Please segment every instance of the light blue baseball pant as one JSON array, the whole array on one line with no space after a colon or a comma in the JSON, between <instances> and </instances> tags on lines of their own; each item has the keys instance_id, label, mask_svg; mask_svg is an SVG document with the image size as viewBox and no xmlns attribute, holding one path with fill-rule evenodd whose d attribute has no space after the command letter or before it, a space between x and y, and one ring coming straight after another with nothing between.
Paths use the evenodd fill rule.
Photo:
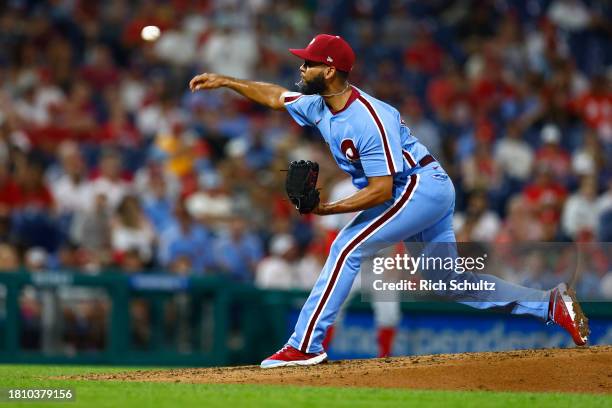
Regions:
<instances>
[{"instance_id":1,"label":"light blue baseball pant","mask_svg":"<svg viewBox=\"0 0 612 408\"><path fill-rule=\"evenodd\" d=\"M321 345L328 327L333 323L342 304L345 300L360 269L361 259L370 248L382 243L407 242L423 242L425 254L436 252L436 242L448 252L449 244L455 242L452 221L454 209L455 193L452 181L435 162L411 174L404 184L394 186L394 200L360 212L339 234L333 243L327 260L317 281L301 311L294 332L287 343L305 353L319 352L323 350ZM497 295L484 291L456 291L444 293L453 300L480 309L502 307L514 314L521 315L531 315L543 320L547 320L549 292L519 286L490 275L479 274L477 278L471 273L460 274L448 272L434 272L433 278L442 280L461 279L468 282L477 279L495 283ZM451 253L446 256L458 256L453 243Z\"/></svg>"}]
</instances>

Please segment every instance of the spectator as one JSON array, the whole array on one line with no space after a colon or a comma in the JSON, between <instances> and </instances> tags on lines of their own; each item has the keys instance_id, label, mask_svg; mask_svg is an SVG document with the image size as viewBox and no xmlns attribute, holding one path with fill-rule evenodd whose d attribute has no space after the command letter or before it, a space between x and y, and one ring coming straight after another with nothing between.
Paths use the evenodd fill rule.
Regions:
<instances>
[{"instance_id":1,"label":"spectator","mask_svg":"<svg viewBox=\"0 0 612 408\"><path fill-rule=\"evenodd\" d=\"M536 153L536 160L540 166L546 166L552 171L552 175L558 180L565 180L569 175L571 167L569 154L560 146L561 138L561 133L559 127L555 125L549 124L544 126L541 132L542 145Z\"/></svg>"},{"instance_id":2,"label":"spectator","mask_svg":"<svg viewBox=\"0 0 612 408\"><path fill-rule=\"evenodd\" d=\"M29 163L22 164L15 192L14 209L12 215L12 224L13 232L16 242L26 248L30 247L39 246L50 252L57 250L60 240L60 235L58 226L53 217L54 205L53 197L44 182L42 164L30 158Z\"/></svg>"},{"instance_id":3,"label":"spectator","mask_svg":"<svg viewBox=\"0 0 612 408\"><path fill-rule=\"evenodd\" d=\"M457 234L457 240L460 242L468 242L472 241L483 242L492 242L498 234L501 227L501 222L498 215L488 209L487 195L485 191L475 191L470 194L468 203L468 207L465 215L458 213L454 218L453 224Z\"/></svg>"},{"instance_id":4,"label":"spectator","mask_svg":"<svg viewBox=\"0 0 612 408\"><path fill-rule=\"evenodd\" d=\"M469 96L467 91L466 80L460 67L448 60L444 66L442 75L431 80L427 87L427 101L433 110L438 121L447 123L452 121L461 124L466 121L469 116Z\"/></svg>"},{"instance_id":5,"label":"spectator","mask_svg":"<svg viewBox=\"0 0 612 408\"><path fill-rule=\"evenodd\" d=\"M111 49L107 46L102 44L98 44L93 46L88 56L88 61L83 67L80 74L83 79L88 82L91 87L98 91L102 91L107 87L116 84L119 79L119 72L115 66Z\"/></svg>"},{"instance_id":6,"label":"spectator","mask_svg":"<svg viewBox=\"0 0 612 408\"><path fill-rule=\"evenodd\" d=\"M529 205L525 197L521 195L516 195L509 200L508 207L505 214L507 214L500 231L496 238L496 242L503 243L511 243L529 241L537 241L541 239L543 234L543 229L537 218L537 212L533 205Z\"/></svg>"},{"instance_id":7,"label":"spectator","mask_svg":"<svg viewBox=\"0 0 612 408\"><path fill-rule=\"evenodd\" d=\"M199 181L200 189L187 197L185 203L187 209L193 217L203 222L213 225L218 225L232 218L232 204L231 199L223 185L221 177L214 173L205 173L200 176Z\"/></svg>"},{"instance_id":8,"label":"spectator","mask_svg":"<svg viewBox=\"0 0 612 408\"><path fill-rule=\"evenodd\" d=\"M598 300L602 297L601 288L602 279L606 274L608 267L608 256L604 253L598 253L594 246L585 247L586 256L581 256L579 265L574 266L578 269L576 272L578 279L576 290L579 295L583 299Z\"/></svg>"},{"instance_id":9,"label":"spectator","mask_svg":"<svg viewBox=\"0 0 612 408\"><path fill-rule=\"evenodd\" d=\"M149 179L149 191L143 195L143 209L147 217L154 227L156 234L160 235L171 225L173 220L172 213L174 207L171 196L167 193L166 182L162 176Z\"/></svg>"},{"instance_id":10,"label":"spectator","mask_svg":"<svg viewBox=\"0 0 612 408\"><path fill-rule=\"evenodd\" d=\"M9 168L9 163L4 161L0 161L0 215L8 215L13 210L17 203L18 197L18 188L14 180L11 176Z\"/></svg>"},{"instance_id":11,"label":"spectator","mask_svg":"<svg viewBox=\"0 0 612 408\"><path fill-rule=\"evenodd\" d=\"M274 152L267 141L263 129L256 129L247 144L245 159L249 167L254 170L261 170L270 167L270 166L274 159Z\"/></svg>"},{"instance_id":12,"label":"spectator","mask_svg":"<svg viewBox=\"0 0 612 408\"><path fill-rule=\"evenodd\" d=\"M285 234L274 236L270 245L270 255L262 260L257 266L255 279L255 283L259 288L280 289L292 289L300 286L300 280L296 273L297 271L294 264L298 259L299 254L295 240L291 235Z\"/></svg>"},{"instance_id":13,"label":"spectator","mask_svg":"<svg viewBox=\"0 0 612 408\"><path fill-rule=\"evenodd\" d=\"M77 212L71 226L70 235L72 241L78 245L84 250L86 259L85 263L88 270L94 272L99 270L101 266L110 264L111 240L111 216L106 195L102 194L98 194L93 199L93 204L91 208Z\"/></svg>"},{"instance_id":14,"label":"spectator","mask_svg":"<svg viewBox=\"0 0 612 408\"><path fill-rule=\"evenodd\" d=\"M295 267L299 278L298 283L298 288L305 290L310 290L314 285L319 276L319 274L323 267L328 253L323 244L319 242L312 242L308 247L304 255L297 263Z\"/></svg>"},{"instance_id":15,"label":"spectator","mask_svg":"<svg viewBox=\"0 0 612 408\"><path fill-rule=\"evenodd\" d=\"M542 212L548 208L552 211L551 215L558 220L562 206L567 196L567 191L565 187L555 180L551 169L543 164L539 164L536 170L533 182L527 185L523 191L524 196L528 205L532 205L537 211Z\"/></svg>"},{"instance_id":16,"label":"spectator","mask_svg":"<svg viewBox=\"0 0 612 408\"><path fill-rule=\"evenodd\" d=\"M609 144L612 143L612 113L610 112L612 104L612 95L610 75L606 76L599 74L593 78L590 90L577 98L573 103L573 108L578 114L589 128L595 130L601 139Z\"/></svg>"},{"instance_id":17,"label":"spectator","mask_svg":"<svg viewBox=\"0 0 612 408\"><path fill-rule=\"evenodd\" d=\"M185 132L183 124L178 122L170 124L170 132L159 132L155 140L155 147L165 159L166 171L178 178L183 178L190 175L194 170L197 151L196 146L196 141L193 136Z\"/></svg>"},{"instance_id":18,"label":"spectator","mask_svg":"<svg viewBox=\"0 0 612 408\"><path fill-rule=\"evenodd\" d=\"M72 83L66 103L56 108L57 111L53 117L52 129L56 133L55 138L63 140L72 137L82 140L93 141L95 136L96 128L96 107L93 102L93 92L90 86L86 81L78 80Z\"/></svg>"},{"instance_id":19,"label":"spectator","mask_svg":"<svg viewBox=\"0 0 612 408\"><path fill-rule=\"evenodd\" d=\"M482 3L472 0L467 3L466 11L457 25L457 33L460 41L468 52L472 52L482 44L486 38L491 37L495 31L495 23L497 20L497 12L492 3Z\"/></svg>"},{"instance_id":20,"label":"spectator","mask_svg":"<svg viewBox=\"0 0 612 408\"><path fill-rule=\"evenodd\" d=\"M145 140L152 140L159 135L173 135L173 125L184 123L185 119L185 115L183 111L177 107L177 103L176 99L170 92L166 90L166 86L162 79L158 78L155 83L148 102L136 112L136 125L138 130Z\"/></svg>"},{"instance_id":21,"label":"spectator","mask_svg":"<svg viewBox=\"0 0 612 408\"><path fill-rule=\"evenodd\" d=\"M32 157L21 167L20 174L17 175L17 183L15 191L14 205L17 210L23 212L42 212L49 214L54 208L54 201L51 193L45 183L43 176L43 165Z\"/></svg>"},{"instance_id":22,"label":"spectator","mask_svg":"<svg viewBox=\"0 0 612 408\"><path fill-rule=\"evenodd\" d=\"M20 266L19 257L17 251L15 247L9 244L4 243L0 243L0 272L15 272L19 270Z\"/></svg>"},{"instance_id":23,"label":"spectator","mask_svg":"<svg viewBox=\"0 0 612 408\"><path fill-rule=\"evenodd\" d=\"M89 183L89 193L92 201L97 195L104 194L107 198L107 204L112 212L116 209L127 193L129 185L122 177L122 164L120 155L114 150L103 151L99 161L99 175Z\"/></svg>"},{"instance_id":24,"label":"spectator","mask_svg":"<svg viewBox=\"0 0 612 408\"><path fill-rule=\"evenodd\" d=\"M411 43L404 53L404 62L407 68L429 76L437 75L441 70L442 64L444 57L444 52L438 43L434 41L431 31L430 33L424 24L417 28Z\"/></svg>"},{"instance_id":25,"label":"spectator","mask_svg":"<svg viewBox=\"0 0 612 408\"><path fill-rule=\"evenodd\" d=\"M591 16L589 10L581 0L556 0L551 3L547 12L547 16L551 21L564 30L571 31L578 31L586 29L591 24Z\"/></svg>"},{"instance_id":26,"label":"spectator","mask_svg":"<svg viewBox=\"0 0 612 408\"><path fill-rule=\"evenodd\" d=\"M110 116L108 121L100 130L97 136L97 142L106 145L113 145L128 149L134 149L140 147L141 143L141 136L134 124L130 120L127 113L118 100L113 100L110 109Z\"/></svg>"},{"instance_id":27,"label":"spectator","mask_svg":"<svg viewBox=\"0 0 612 408\"><path fill-rule=\"evenodd\" d=\"M612 299L612 272L609 272L601 279L600 284L601 293L604 298L604 299L608 300Z\"/></svg>"},{"instance_id":28,"label":"spectator","mask_svg":"<svg viewBox=\"0 0 612 408\"><path fill-rule=\"evenodd\" d=\"M88 183L87 182L85 165L77 144L73 142L65 142L60 145L59 152L63 173L58 180L53 183L52 188L53 197L56 203L58 213L62 215L66 215L70 216L79 211L86 211L92 206Z\"/></svg>"},{"instance_id":29,"label":"spectator","mask_svg":"<svg viewBox=\"0 0 612 408\"><path fill-rule=\"evenodd\" d=\"M562 226L564 233L568 235L572 240L576 240L579 235L586 232L592 236L595 234L598 222L597 199L597 185L596 180L592 177L586 177L581 181L579 191L569 197L565 203L562 216Z\"/></svg>"},{"instance_id":30,"label":"spectator","mask_svg":"<svg viewBox=\"0 0 612 408\"><path fill-rule=\"evenodd\" d=\"M49 256L47 252L44 248L38 247L32 247L27 250L24 255L24 261L26 270L30 272L44 272L48 266Z\"/></svg>"},{"instance_id":31,"label":"spectator","mask_svg":"<svg viewBox=\"0 0 612 408\"><path fill-rule=\"evenodd\" d=\"M36 97L36 86L38 79L37 75L32 72L27 72L22 75L18 84L19 94L20 98L16 102L14 106L16 117L20 122L28 125L43 126L47 125L51 119L45 105L37 104Z\"/></svg>"},{"instance_id":32,"label":"spectator","mask_svg":"<svg viewBox=\"0 0 612 408\"><path fill-rule=\"evenodd\" d=\"M263 254L261 240L247 229L246 219L242 217L235 217L229 224L228 228L218 240L214 246L215 261L217 266L232 279L236 281L246 282L250 282L254 280L255 269Z\"/></svg>"},{"instance_id":33,"label":"spectator","mask_svg":"<svg viewBox=\"0 0 612 408\"><path fill-rule=\"evenodd\" d=\"M257 63L258 56L256 38L254 34L244 29L239 29L231 26L231 22L224 18L218 22L218 30L213 31L201 48L200 52L206 65L211 72L223 72L233 77L249 79L253 78L253 71Z\"/></svg>"},{"instance_id":34,"label":"spectator","mask_svg":"<svg viewBox=\"0 0 612 408\"><path fill-rule=\"evenodd\" d=\"M138 169L134 177L134 186L137 194L152 199L157 193L152 192L163 190L168 199L174 200L181 192L181 181L179 179L164 168L164 158L159 155L152 153L147 159L145 165ZM154 184L160 179L164 180L162 184Z\"/></svg>"},{"instance_id":35,"label":"spectator","mask_svg":"<svg viewBox=\"0 0 612 408\"><path fill-rule=\"evenodd\" d=\"M179 255L174 258L169 267L169 273L180 276L188 276L193 273L194 269L191 259L188 255Z\"/></svg>"},{"instance_id":36,"label":"spectator","mask_svg":"<svg viewBox=\"0 0 612 408\"><path fill-rule=\"evenodd\" d=\"M136 250L140 258L145 263L149 263L153 258L153 246L155 242L155 236L153 228L149 222L145 217L137 197L128 195L123 198L118 207L114 218L111 223L111 245L113 250L119 257L127 252L131 250Z\"/></svg>"},{"instance_id":37,"label":"spectator","mask_svg":"<svg viewBox=\"0 0 612 408\"><path fill-rule=\"evenodd\" d=\"M141 252L137 247L132 247L126 251L120 252L115 253L115 259L122 272L129 274L133 274L142 273L145 269L146 260L142 258Z\"/></svg>"},{"instance_id":38,"label":"spectator","mask_svg":"<svg viewBox=\"0 0 612 408\"><path fill-rule=\"evenodd\" d=\"M556 285L558 283L558 279L553 274L546 262L546 255L537 250L534 250L523 256L522 259L519 270L519 275L520 279L517 283L524 286L531 287L536 289L545 290Z\"/></svg>"},{"instance_id":39,"label":"spectator","mask_svg":"<svg viewBox=\"0 0 612 408\"><path fill-rule=\"evenodd\" d=\"M604 152L601 145L594 132L590 131L585 133L584 145L573 153L572 160L572 169L575 175L580 176L596 176L604 167L605 163Z\"/></svg>"},{"instance_id":40,"label":"spectator","mask_svg":"<svg viewBox=\"0 0 612 408\"><path fill-rule=\"evenodd\" d=\"M534 155L532 150L528 143L523 140L520 127L516 122L512 122L507 126L505 136L496 144L495 148L494 157L496 162L505 175L511 179L521 182L525 182L531 175L533 161Z\"/></svg>"},{"instance_id":41,"label":"spectator","mask_svg":"<svg viewBox=\"0 0 612 408\"><path fill-rule=\"evenodd\" d=\"M212 270L214 263L214 259L212 250L213 246L213 241L209 233L202 225L195 221L185 206L184 201L178 201L174 213L174 218L160 236L159 255L159 261L161 265L171 269L177 268L182 271L186 266L188 261L191 272L197 275L202 275Z\"/></svg>"},{"instance_id":42,"label":"spectator","mask_svg":"<svg viewBox=\"0 0 612 408\"><path fill-rule=\"evenodd\" d=\"M462 165L462 183L466 191L470 192L477 189L484 189L491 190L496 189L500 186L501 180L500 174L497 163L494 161L489 140L484 139L480 139L476 141L476 145L474 153L465 159Z\"/></svg>"}]
</instances>

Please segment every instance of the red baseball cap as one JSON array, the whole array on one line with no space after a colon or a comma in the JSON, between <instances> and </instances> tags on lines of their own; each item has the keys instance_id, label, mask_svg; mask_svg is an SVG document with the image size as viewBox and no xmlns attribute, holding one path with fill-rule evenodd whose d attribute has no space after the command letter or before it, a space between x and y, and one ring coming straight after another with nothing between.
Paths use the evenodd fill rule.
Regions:
<instances>
[{"instance_id":1,"label":"red baseball cap","mask_svg":"<svg viewBox=\"0 0 612 408\"><path fill-rule=\"evenodd\" d=\"M313 38L306 48L302 49L289 49L290 52L302 59L321 63L332 66L341 71L350 72L355 61L355 55L350 45L344 39L336 35L320 34Z\"/></svg>"}]
</instances>

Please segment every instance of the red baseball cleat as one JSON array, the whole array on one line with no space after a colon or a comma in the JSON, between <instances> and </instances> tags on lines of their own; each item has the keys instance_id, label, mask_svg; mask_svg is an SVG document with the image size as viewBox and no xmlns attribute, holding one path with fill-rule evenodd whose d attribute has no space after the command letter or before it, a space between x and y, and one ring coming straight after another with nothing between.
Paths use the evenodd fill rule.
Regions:
<instances>
[{"instance_id":1,"label":"red baseball cleat","mask_svg":"<svg viewBox=\"0 0 612 408\"><path fill-rule=\"evenodd\" d=\"M573 289L567 287L566 283L561 283L551 291L548 314L549 320L564 328L572 337L576 345L580 346L584 346L587 342L590 331L588 324L588 320L584 314L577 300L576 295Z\"/></svg>"},{"instance_id":2,"label":"red baseball cleat","mask_svg":"<svg viewBox=\"0 0 612 408\"><path fill-rule=\"evenodd\" d=\"M270 368L290 366L303 366L319 364L327 359L327 354L323 351L316 353L303 353L299 350L289 345L285 345L281 350L261 362L260 368Z\"/></svg>"}]
</instances>

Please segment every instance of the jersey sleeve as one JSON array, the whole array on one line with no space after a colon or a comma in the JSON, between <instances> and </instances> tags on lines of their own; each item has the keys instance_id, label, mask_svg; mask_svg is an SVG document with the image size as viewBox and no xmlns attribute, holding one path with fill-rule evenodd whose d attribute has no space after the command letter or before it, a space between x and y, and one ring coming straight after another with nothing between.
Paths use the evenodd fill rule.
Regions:
<instances>
[{"instance_id":1,"label":"jersey sleeve","mask_svg":"<svg viewBox=\"0 0 612 408\"><path fill-rule=\"evenodd\" d=\"M358 137L356 141L361 163L366 177L387 176L403 171L402 152L399 134L393 134L373 121L372 124L365 125Z\"/></svg>"},{"instance_id":2,"label":"jersey sleeve","mask_svg":"<svg viewBox=\"0 0 612 408\"><path fill-rule=\"evenodd\" d=\"M317 100L315 97L295 92L286 92L283 94L285 107L295 121L301 126L314 126L316 120L318 120L320 115L317 108Z\"/></svg>"}]
</instances>

